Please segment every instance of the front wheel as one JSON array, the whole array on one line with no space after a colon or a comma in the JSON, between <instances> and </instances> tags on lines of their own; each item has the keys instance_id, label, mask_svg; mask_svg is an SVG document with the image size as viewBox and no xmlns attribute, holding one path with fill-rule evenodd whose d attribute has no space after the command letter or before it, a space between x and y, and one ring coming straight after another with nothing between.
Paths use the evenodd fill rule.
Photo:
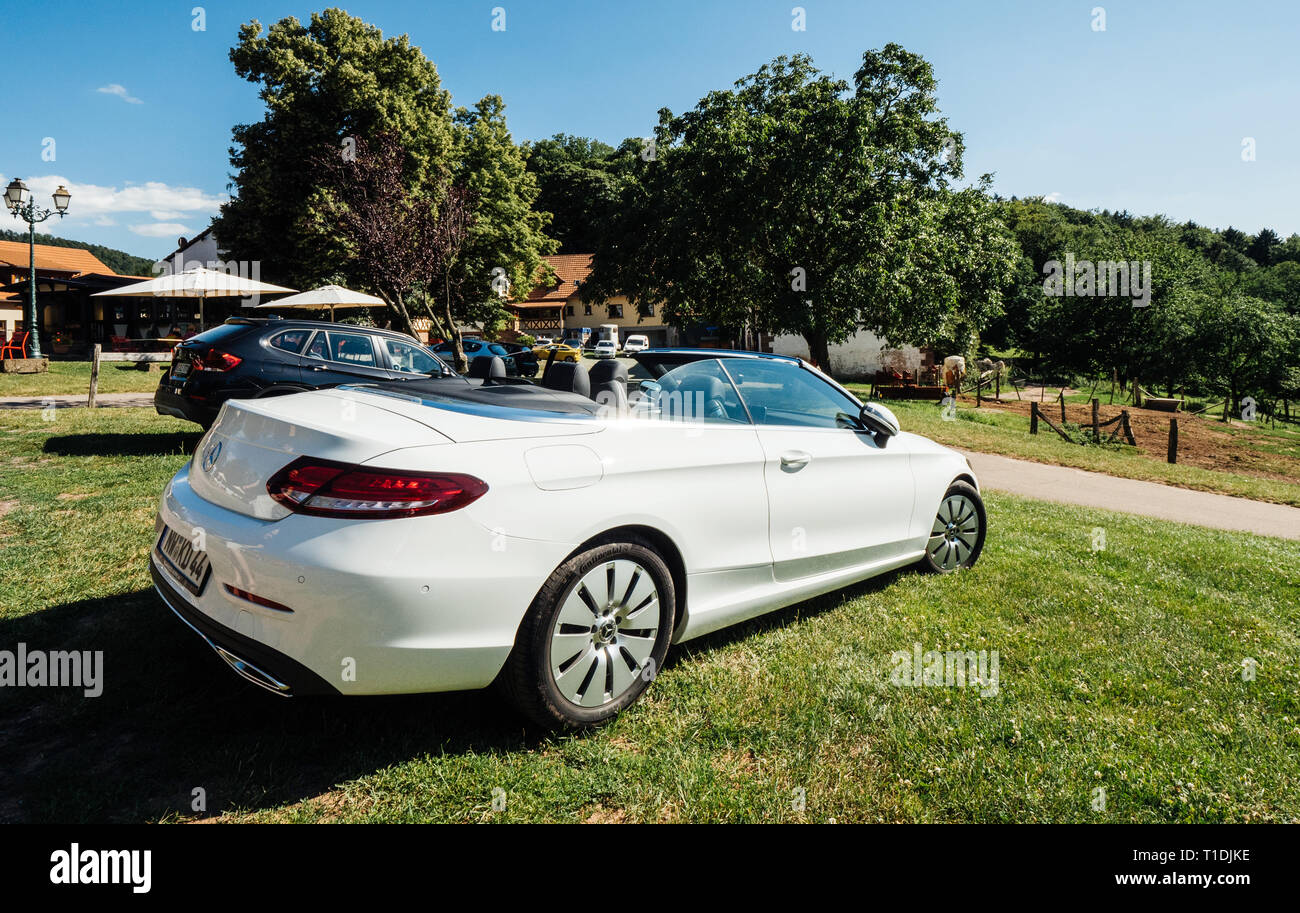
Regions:
<instances>
[{"instance_id":1,"label":"front wheel","mask_svg":"<svg viewBox=\"0 0 1300 913\"><path fill-rule=\"evenodd\" d=\"M940 504L926 547L926 551L920 562L921 568L937 573L950 573L973 566L980 556L986 535L986 509L978 492L972 485L958 480L948 488Z\"/></svg>"},{"instance_id":2,"label":"front wheel","mask_svg":"<svg viewBox=\"0 0 1300 913\"><path fill-rule=\"evenodd\" d=\"M528 717L547 728L583 728L606 722L632 703L647 689L667 655L675 612L675 593L670 571L660 557L644 543L629 541L595 546L570 559L554 571L535 598L521 626L513 650L498 680L508 699Z\"/></svg>"}]
</instances>

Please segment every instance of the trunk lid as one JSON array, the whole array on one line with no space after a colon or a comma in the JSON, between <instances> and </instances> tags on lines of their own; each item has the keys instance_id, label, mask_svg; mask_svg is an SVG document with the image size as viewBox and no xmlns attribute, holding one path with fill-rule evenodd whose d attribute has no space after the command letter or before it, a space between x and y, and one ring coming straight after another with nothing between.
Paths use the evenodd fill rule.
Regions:
<instances>
[{"instance_id":1,"label":"trunk lid","mask_svg":"<svg viewBox=\"0 0 1300 913\"><path fill-rule=\"evenodd\" d=\"M324 390L263 399L227 401L211 430L201 439L190 465L189 482L196 494L213 504L259 519L280 520L291 512L270 497L266 489L267 480L286 465L302 455L359 464L399 448L449 443L449 438L424 423L365 402L328 395Z\"/></svg>"}]
</instances>

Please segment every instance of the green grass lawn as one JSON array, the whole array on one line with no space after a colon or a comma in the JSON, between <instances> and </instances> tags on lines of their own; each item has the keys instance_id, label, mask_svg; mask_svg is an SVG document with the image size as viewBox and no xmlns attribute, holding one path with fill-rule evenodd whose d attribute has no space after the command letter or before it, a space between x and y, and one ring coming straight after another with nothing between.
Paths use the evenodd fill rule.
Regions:
<instances>
[{"instance_id":1,"label":"green grass lawn","mask_svg":"<svg viewBox=\"0 0 1300 913\"><path fill-rule=\"evenodd\" d=\"M1159 482L1177 486L1300 507L1300 481L1271 479L1180 464L1170 464L1151 459L1126 446L1096 447L1068 443L1046 428L1037 435L1029 435L1029 417L1015 413L960 407L956 411L956 420L944 420L936 402L888 400L885 404L896 413L903 428L950 446L1094 471L1121 477ZM1250 431L1252 443L1247 445L1265 449L1272 446L1294 455L1300 443L1300 435L1289 429L1261 429ZM859 385L849 387L865 399L870 388Z\"/></svg>"},{"instance_id":2,"label":"green grass lawn","mask_svg":"<svg viewBox=\"0 0 1300 913\"><path fill-rule=\"evenodd\" d=\"M1300 544L995 495L989 498L991 532L982 560L974 571L943 579L904 571L678 647L645 699L605 729L579 736L536 733L488 694L282 701L241 682L159 603L149 588L146 566L156 495L198 440L190 425L140 410L65 410L49 425L32 412L0 414L0 648L104 650L104 695L92 700L65 689L0 689L0 820L172 820L206 816L191 811L193 789L204 789L208 812L229 820L518 821L522 820L1013 821L1300 821ZM890 685L891 653L921 649L999 651L999 693L981 697L976 689ZM1092 552L1094 526L1106 530L1106 550ZM1095 788L1106 789L1105 811L1093 810ZM1242 681L1245 660L1257 663L1255 681ZM492 811L494 790L504 790L505 809Z\"/></svg>"},{"instance_id":3,"label":"green grass lawn","mask_svg":"<svg viewBox=\"0 0 1300 913\"><path fill-rule=\"evenodd\" d=\"M0 373L0 397L63 395L77 395L84 396L88 394L91 369L90 362L67 362L51 361L47 372L39 374L14 374ZM155 392L161 375L160 365L155 364L150 370L140 370L135 363L117 362L101 362L99 388L100 393Z\"/></svg>"}]
</instances>

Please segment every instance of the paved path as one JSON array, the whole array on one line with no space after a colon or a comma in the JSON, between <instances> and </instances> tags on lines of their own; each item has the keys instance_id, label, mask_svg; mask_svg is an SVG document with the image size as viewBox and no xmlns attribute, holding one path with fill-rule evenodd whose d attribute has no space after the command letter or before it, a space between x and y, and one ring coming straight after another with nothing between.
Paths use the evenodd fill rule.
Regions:
<instances>
[{"instance_id":1,"label":"paved path","mask_svg":"<svg viewBox=\"0 0 1300 913\"><path fill-rule=\"evenodd\" d=\"M40 410L52 405L57 408L82 407L87 406L87 394L55 395L40 397L0 397L0 409L29 409ZM153 407L153 393L99 393L97 397L97 407Z\"/></svg>"},{"instance_id":2,"label":"paved path","mask_svg":"<svg viewBox=\"0 0 1300 913\"><path fill-rule=\"evenodd\" d=\"M1244 531L1300 541L1300 508L1175 487L1152 482L1127 479L1071 468L1013 459L997 455L962 451L969 459L982 486L1041 500L1099 508L1226 530Z\"/></svg>"}]
</instances>

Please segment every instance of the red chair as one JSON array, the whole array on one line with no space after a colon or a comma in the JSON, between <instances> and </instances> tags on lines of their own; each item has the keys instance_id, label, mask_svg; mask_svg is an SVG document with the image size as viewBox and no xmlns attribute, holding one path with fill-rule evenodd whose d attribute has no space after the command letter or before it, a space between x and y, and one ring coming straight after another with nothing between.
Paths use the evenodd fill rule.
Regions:
<instances>
[{"instance_id":1,"label":"red chair","mask_svg":"<svg viewBox=\"0 0 1300 913\"><path fill-rule=\"evenodd\" d=\"M30 335L30 331L21 331L15 333L0 349L0 358L6 359L11 358L21 359L26 357L26 348Z\"/></svg>"}]
</instances>

